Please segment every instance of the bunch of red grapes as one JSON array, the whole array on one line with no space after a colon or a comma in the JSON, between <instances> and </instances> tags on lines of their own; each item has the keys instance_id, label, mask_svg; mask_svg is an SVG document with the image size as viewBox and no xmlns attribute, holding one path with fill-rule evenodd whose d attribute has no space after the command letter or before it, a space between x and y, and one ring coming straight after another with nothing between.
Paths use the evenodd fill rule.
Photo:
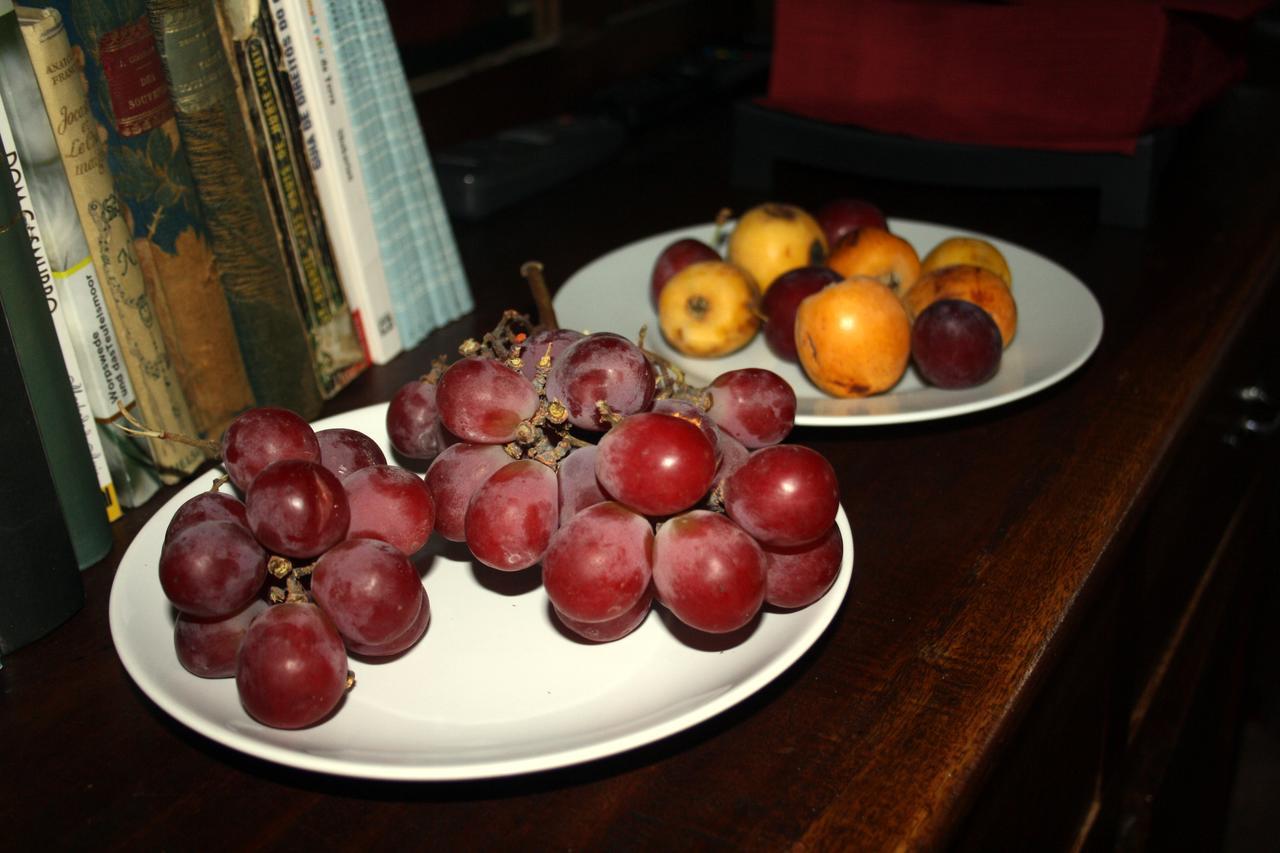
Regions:
<instances>
[{"instance_id":1,"label":"bunch of red grapes","mask_svg":"<svg viewBox=\"0 0 1280 853\"><path fill-rule=\"evenodd\" d=\"M160 561L160 583L179 614L174 638L180 662L194 674L234 677L247 713L266 725L291 729L311 725L332 713L350 685L348 654L374 659L400 654L422 638L431 615L427 596L411 558L436 530L449 541L465 542L476 561L505 572L541 566L543 587L563 626L591 642L616 641L639 626L657 601L682 622L700 631L726 634L749 624L765 604L792 610L815 602L832 586L842 561L837 479L826 458L804 446L781 443L794 425L795 391L771 370L747 369L722 373L706 389L687 386L680 372L622 335L551 329L514 330L510 311L494 334L463 346L462 358L400 388L388 405L386 425L391 446L404 457L431 461L424 477L387 462L375 441L351 429L312 430L301 418L281 409L254 409L235 420L221 441L221 460L244 501L218 490L203 493L182 504L169 525Z\"/></svg>"}]
</instances>

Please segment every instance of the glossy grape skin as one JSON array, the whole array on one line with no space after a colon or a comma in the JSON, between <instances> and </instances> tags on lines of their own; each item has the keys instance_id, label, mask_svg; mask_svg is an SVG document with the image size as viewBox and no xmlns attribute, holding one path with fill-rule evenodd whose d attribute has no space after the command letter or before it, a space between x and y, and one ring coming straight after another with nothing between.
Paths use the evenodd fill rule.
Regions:
<instances>
[{"instance_id":1,"label":"glossy grape skin","mask_svg":"<svg viewBox=\"0 0 1280 853\"><path fill-rule=\"evenodd\" d=\"M450 445L432 462L425 476L425 481L432 495L436 512L435 529L445 538L451 541L460 542L466 539L465 526L467 509L474 492L495 472L513 460L500 445L463 443Z\"/></svg>"},{"instance_id":2,"label":"glossy grape skin","mask_svg":"<svg viewBox=\"0 0 1280 853\"><path fill-rule=\"evenodd\" d=\"M320 463L341 480L354 471L373 465L385 465L387 461L385 455L379 446L372 438L357 430L346 428L330 428L317 431L316 435L321 451Z\"/></svg>"},{"instance_id":3,"label":"glossy grape skin","mask_svg":"<svg viewBox=\"0 0 1280 853\"><path fill-rule=\"evenodd\" d=\"M721 256L713 247L701 240L686 237L678 239L664 247L657 257L651 274L650 287L651 302L656 309L661 292L671 277L692 263L709 260L722 260Z\"/></svg>"},{"instance_id":4,"label":"glossy grape skin","mask_svg":"<svg viewBox=\"0 0 1280 853\"><path fill-rule=\"evenodd\" d=\"M982 384L995 375L1001 363L1003 346L1000 330L988 312L972 302L943 298L931 304L919 314L912 325L911 344L912 358L918 372L927 383L944 389L962 389Z\"/></svg>"},{"instance_id":5,"label":"glossy grape skin","mask_svg":"<svg viewBox=\"0 0 1280 853\"><path fill-rule=\"evenodd\" d=\"M400 654L414 645L424 636L430 621L431 611L429 600L424 588L421 595L414 619L407 630L396 638L381 644L362 644L350 640L346 641L349 652L366 658L382 658Z\"/></svg>"},{"instance_id":6,"label":"glossy grape skin","mask_svg":"<svg viewBox=\"0 0 1280 853\"><path fill-rule=\"evenodd\" d=\"M617 618L631 609L649 586L652 571L653 531L648 520L616 502L608 501L582 509L555 532L543 558L543 584L549 599L559 613L576 622L601 622Z\"/></svg>"},{"instance_id":7,"label":"glossy grape skin","mask_svg":"<svg viewBox=\"0 0 1280 853\"><path fill-rule=\"evenodd\" d=\"M519 424L533 415L539 406L539 396L531 381L502 363L489 358L469 357L456 362L446 369L436 386L436 401L444 427L458 438L475 443L501 444L515 440Z\"/></svg>"},{"instance_id":8,"label":"glossy grape skin","mask_svg":"<svg viewBox=\"0 0 1280 853\"><path fill-rule=\"evenodd\" d=\"M432 532L435 519L435 507L431 492L424 480L411 471L397 466L373 465L353 472L341 481L351 511L346 538L373 538L389 543L407 555L413 555L426 544Z\"/></svg>"},{"instance_id":9,"label":"glossy grape skin","mask_svg":"<svg viewBox=\"0 0 1280 853\"><path fill-rule=\"evenodd\" d=\"M779 443L789 434L793 427L797 402L795 391L782 377L770 370L759 368L744 368L723 373L716 377L708 389L712 402L707 412L721 430L731 435L750 450Z\"/></svg>"},{"instance_id":10,"label":"glossy grape skin","mask_svg":"<svg viewBox=\"0 0 1280 853\"><path fill-rule=\"evenodd\" d=\"M221 456L224 467L232 483L244 493L258 473L274 462L289 459L297 459L320 462L320 447L313 428L302 418L294 412L279 407L258 407L244 412L231 422L221 439Z\"/></svg>"},{"instance_id":11,"label":"glossy grape skin","mask_svg":"<svg viewBox=\"0 0 1280 853\"><path fill-rule=\"evenodd\" d=\"M179 532L195 524L209 520L217 520L228 521L242 525L247 531L249 527L246 509L242 501L227 493L216 491L205 491L194 496L179 506L168 524L164 538L165 543Z\"/></svg>"},{"instance_id":12,"label":"glossy grape skin","mask_svg":"<svg viewBox=\"0 0 1280 853\"><path fill-rule=\"evenodd\" d=\"M620 639L634 631L640 626L651 611L654 598L653 584L649 583L641 597L628 610L616 617L602 622L584 622L573 619L553 608L556 616L564 627L583 639L597 643L611 642Z\"/></svg>"},{"instance_id":13,"label":"glossy grape skin","mask_svg":"<svg viewBox=\"0 0 1280 853\"><path fill-rule=\"evenodd\" d=\"M789 547L811 542L825 533L834 522L839 509L839 486L832 466L822 455L804 446L783 444L755 450L740 468L724 481L723 488L724 507L730 518L763 544L779 547Z\"/></svg>"},{"instance_id":14,"label":"glossy grape skin","mask_svg":"<svg viewBox=\"0 0 1280 853\"><path fill-rule=\"evenodd\" d=\"M821 598L833 584L839 573L843 556L843 541L838 527L834 524L828 531L812 543L784 548L762 545L766 560L766 602L773 606L791 609L805 607Z\"/></svg>"},{"instance_id":15,"label":"glossy grape skin","mask_svg":"<svg viewBox=\"0 0 1280 853\"><path fill-rule=\"evenodd\" d=\"M299 729L318 723L334 711L345 694L348 671L348 660L342 639L332 622L315 603L285 602L270 607L253 621L245 635L237 662L236 683L241 703L250 716L267 726L283 729Z\"/></svg>"},{"instance_id":16,"label":"glossy grape skin","mask_svg":"<svg viewBox=\"0 0 1280 853\"><path fill-rule=\"evenodd\" d=\"M663 517L690 508L705 496L714 477L717 467L714 449L700 428L682 419L659 413L646 412L627 417L615 426L601 439L596 464L596 476L605 493L643 515Z\"/></svg>"},{"instance_id":17,"label":"glossy grape skin","mask_svg":"<svg viewBox=\"0 0 1280 853\"><path fill-rule=\"evenodd\" d=\"M437 401L436 384L419 379L409 382L400 387L389 402L385 422L389 440L395 451L408 458L417 459L433 459L449 444L440 419Z\"/></svg>"},{"instance_id":18,"label":"glossy grape skin","mask_svg":"<svg viewBox=\"0 0 1280 853\"><path fill-rule=\"evenodd\" d=\"M561 523L566 522L582 509L610 499L601 489L595 474L595 467L598 450L596 444L576 448L560 461L557 470L559 486L559 506Z\"/></svg>"},{"instance_id":19,"label":"glossy grape skin","mask_svg":"<svg viewBox=\"0 0 1280 853\"><path fill-rule=\"evenodd\" d=\"M195 675L206 678L224 678L234 676L238 654L243 638L252 620L269 606L265 600L257 597L244 608L228 616L210 619L201 619L180 612L174 624L174 642L176 655L183 668Z\"/></svg>"},{"instance_id":20,"label":"glossy grape skin","mask_svg":"<svg viewBox=\"0 0 1280 853\"><path fill-rule=\"evenodd\" d=\"M311 592L315 601L329 617L345 641L368 646L384 645L404 635L417 617L422 587L420 578L405 553L386 542L374 539L347 539L325 552L317 561L311 574Z\"/></svg>"},{"instance_id":21,"label":"glossy grape skin","mask_svg":"<svg viewBox=\"0 0 1280 853\"><path fill-rule=\"evenodd\" d=\"M208 520L190 526L178 533L162 546L159 564L159 579L166 598L180 611L204 619L223 617L241 610L251 602L261 589L266 578L267 554L248 529L235 522Z\"/></svg>"},{"instance_id":22,"label":"glossy grape skin","mask_svg":"<svg viewBox=\"0 0 1280 853\"><path fill-rule=\"evenodd\" d=\"M567 408L570 423L580 428L595 431L604 431L608 424L598 411L597 402L603 400L617 415L626 415L647 410L652 403L655 392L655 379L652 366L639 347L622 336L612 333L593 333L572 344L553 366L547 381L546 392L548 400L558 400Z\"/></svg>"},{"instance_id":23,"label":"glossy grape skin","mask_svg":"<svg viewBox=\"0 0 1280 853\"><path fill-rule=\"evenodd\" d=\"M533 333L523 342L521 352L521 374L531 381L535 378L540 361L550 348L549 356L552 364L575 342L583 337L583 333L572 329L557 328L553 329L543 329Z\"/></svg>"},{"instance_id":24,"label":"glossy grape skin","mask_svg":"<svg viewBox=\"0 0 1280 853\"><path fill-rule=\"evenodd\" d=\"M286 460L271 464L256 477L246 496L246 508L253 534L263 546L273 553L293 558L305 558L319 555L345 537L350 519L350 510L342 484L333 473L316 462Z\"/></svg>"},{"instance_id":25,"label":"glossy grape skin","mask_svg":"<svg viewBox=\"0 0 1280 853\"><path fill-rule=\"evenodd\" d=\"M492 474L473 495L467 511L465 523L466 542L474 557L485 565L504 571L516 571L535 565L542 557L558 524L558 487L555 472L542 463L525 459L510 462Z\"/></svg>"},{"instance_id":26,"label":"glossy grape skin","mask_svg":"<svg viewBox=\"0 0 1280 853\"><path fill-rule=\"evenodd\" d=\"M742 627L753 619L763 603L766 586L766 564L764 552L753 538L723 515L705 510L694 510L668 520L659 526L654 543L653 579L658 599L682 622L698 630L713 633L726 633Z\"/></svg>"},{"instance_id":27,"label":"glossy grape skin","mask_svg":"<svg viewBox=\"0 0 1280 853\"><path fill-rule=\"evenodd\" d=\"M672 398L656 399L651 407L650 411L680 418L698 426L711 443L716 455L719 460L719 438L721 431L710 414L699 406L687 400Z\"/></svg>"}]
</instances>

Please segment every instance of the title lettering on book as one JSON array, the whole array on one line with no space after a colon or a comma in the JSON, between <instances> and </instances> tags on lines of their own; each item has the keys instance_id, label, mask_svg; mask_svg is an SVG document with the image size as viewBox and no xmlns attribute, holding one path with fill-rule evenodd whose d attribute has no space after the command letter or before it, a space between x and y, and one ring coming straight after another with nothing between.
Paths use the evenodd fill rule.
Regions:
<instances>
[{"instance_id":1,"label":"title lettering on book","mask_svg":"<svg viewBox=\"0 0 1280 853\"><path fill-rule=\"evenodd\" d=\"M174 113L164 72L162 59L146 17L142 17L103 36L99 42L99 53L103 74L106 80L113 116L118 132L125 137L138 136L162 125L173 117Z\"/></svg>"},{"instance_id":2,"label":"title lettering on book","mask_svg":"<svg viewBox=\"0 0 1280 853\"><path fill-rule=\"evenodd\" d=\"M14 149L14 141L7 138L3 140L11 179L16 192L19 208L25 224L34 259L50 313L56 311L58 304L48 261L40 238L34 210L30 204L22 166Z\"/></svg>"}]
</instances>

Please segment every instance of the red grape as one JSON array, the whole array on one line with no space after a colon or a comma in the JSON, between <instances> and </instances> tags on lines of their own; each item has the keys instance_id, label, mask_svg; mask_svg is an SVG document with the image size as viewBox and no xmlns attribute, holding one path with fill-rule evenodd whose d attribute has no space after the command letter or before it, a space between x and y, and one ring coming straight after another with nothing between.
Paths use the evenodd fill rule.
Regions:
<instances>
[{"instance_id":1,"label":"red grape","mask_svg":"<svg viewBox=\"0 0 1280 853\"><path fill-rule=\"evenodd\" d=\"M558 400L568 409L570 423L583 429L602 431L608 426L598 410L596 402L603 401L617 414L627 415L648 409L654 397L655 383L653 368L640 348L622 336L611 333L593 333L572 344L553 366L546 385L547 398Z\"/></svg>"},{"instance_id":2,"label":"red grape","mask_svg":"<svg viewBox=\"0 0 1280 853\"><path fill-rule=\"evenodd\" d=\"M262 587L266 577L267 555L248 529L235 522L208 520L187 527L162 546L159 567L159 578L165 595L177 610L202 618L224 617L242 609L250 603Z\"/></svg>"},{"instance_id":3,"label":"red grape","mask_svg":"<svg viewBox=\"0 0 1280 853\"><path fill-rule=\"evenodd\" d=\"M411 471L397 466L375 465L355 471L342 480L350 511L350 520L346 534L349 539L362 538L377 539L391 544L407 555L412 555L425 545L433 529L435 509L431 492L424 480Z\"/></svg>"},{"instance_id":4,"label":"red grape","mask_svg":"<svg viewBox=\"0 0 1280 853\"><path fill-rule=\"evenodd\" d=\"M764 553L754 539L723 515L705 510L694 510L668 520L659 526L654 543L653 578L659 600L681 621L693 628L712 633L725 633L742 627L754 617L763 603L766 586L766 566Z\"/></svg>"},{"instance_id":5,"label":"red grape","mask_svg":"<svg viewBox=\"0 0 1280 853\"><path fill-rule=\"evenodd\" d=\"M559 462L557 471L559 484L559 507L562 523L568 520L582 509L609 499L601 489L596 477L595 468L598 448L595 444L576 448Z\"/></svg>"},{"instance_id":6,"label":"red grape","mask_svg":"<svg viewBox=\"0 0 1280 853\"><path fill-rule=\"evenodd\" d=\"M616 617L602 622L584 622L575 620L556 610L554 611L557 617L566 628L584 639L599 643L615 641L630 633L640 626L651 610L654 597L653 584L649 583L641 597L628 610Z\"/></svg>"},{"instance_id":7,"label":"red grape","mask_svg":"<svg viewBox=\"0 0 1280 853\"><path fill-rule=\"evenodd\" d=\"M432 459L447 446L447 438L442 427L437 404L436 384L418 378L403 385L393 396L388 406L385 422L389 440L395 451L406 457L416 459Z\"/></svg>"},{"instance_id":8,"label":"red grape","mask_svg":"<svg viewBox=\"0 0 1280 853\"><path fill-rule=\"evenodd\" d=\"M417 615L422 586L419 576L404 552L385 542L374 539L347 539L325 552L317 561L311 574L311 593L345 640L368 646L383 645L396 639L409 629Z\"/></svg>"},{"instance_id":9,"label":"red grape","mask_svg":"<svg viewBox=\"0 0 1280 853\"><path fill-rule=\"evenodd\" d=\"M707 493L716 471L715 449L699 427L682 419L659 413L646 412L627 417L617 424L601 439L596 463L596 475L605 493L644 515L663 516L682 511L694 505Z\"/></svg>"},{"instance_id":10,"label":"red grape","mask_svg":"<svg viewBox=\"0 0 1280 853\"><path fill-rule=\"evenodd\" d=\"M774 445L753 452L742 466L724 481L723 488L724 507L729 516L751 535L764 544L785 547L811 542L826 532L834 522L839 508L839 487L834 471L828 461L819 453L801 445Z\"/></svg>"},{"instance_id":11,"label":"red grape","mask_svg":"<svg viewBox=\"0 0 1280 853\"><path fill-rule=\"evenodd\" d=\"M251 623L242 643L236 670L236 684L242 705L253 718L268 726L285 729L297 729L312 725L327 717L337 706L345 694L348 674L348 661L342 639L331 621L317 605L305 602L286 602L269 607Z\"/></svg>"},{"instance_id":12,"label":"red grape","mask_svg":"<svg viewBox=\"0 0 1280 853\"><path fill-rule=\"evenodd\" d=\"M532 381L536 375L540 360L549 355L552 364L566 351L571 344L584 337L582 333L573 329L557 328L553 329L543 329L533 333L523 342L521 352L521 374Z\"/></svg>"},{"instance_id":13,"label":"red grape","mask_svg":"<svg viewBox=\"0 0 1280 853\"><path fill-rule=\"evenodd\" d=\"M654 401L650 411L677 417L690 422L699 427L711 443L718 460L719 456L719 438L721 431L708 412L692 402L686 400L674 398L665 398Z\"/></svg>"},{"instance_id":14,"label":"red grape","mask_svg":"<svg viewBox=\"0 0 1280 853\"><path fill-rule=\"evenodd\" d=\"M247 607L229 616L203 619L179 612L174 628L174 642L176 655L184 668L198 676L208 678L222 678L234 676L238 654L244 636L252 620L269 606L265 600L256 597Z\"/></svg>"},{"instance_id":15,"label":"red grape","mask_svg":"<svg viewBox=\"0 0 1280 853\"><path fill-rule=\"evenodd\" d=\"M649 586L653 546L653 530L648 520L618 503L610 501L596 504L580 511L555 532L543 558L543 584L550 601L559 613L577 622L600 622L614 619L631 609Z\"/></svg>"},{"instance_id":16,"label":"red grape","mask_svg":"<svg viewBox=\"0 0 1280 853\"><path fill-rule=\"evenodd\" d=\"M425 476L425 481L432 494L436 513L435 528L446 539L457 542L465 541L465 522L467 509L474 492L495 472L513 460L500 445L459 443L448 447L432 462Z\"/></svg>"},{"instance_id":17,"label":"red grape","mask_svg":"<svg viewBox=\"0 0 1280 853\"><path fill-rule=\"evenodd\" d=\"M724 431L720 429L717 446L720 450L720 461L711 488L714 489L720 486L724 480L740 467L744 463L751 453L743 444Z\"/></svg>"},{"instance_id":18,"label":"red grape","mask_svg":"<svg viewBox=\"0 0 1280 853\"><path fill-rule=\"evenodd\" d=\"M743 368L718 375L708 389L712 399L708 412L720 429L736 438L747 448L753 449L776 444L788 435L793 427L797 401L795 391L782 377L770 370L759 368Z\"/></svg>"},{"instance_id":19,"label":"red grape","mask_svg":"<svg viewBox=\"0 0 1280 853\"><path fill-rule=\"evenodd\" d=\"M555 471L540 462L526 459L511 462L493 473L475 492L468 507L465 523L466 542L476 559L488 566L505 571L515 571L534 565L541 559L558 524L558 491Z\"/></svg>"},{"instance_id":20,"label":"red grape","mask_svg":"<svg viewBox=\"0 0 1280 853\"><path fill-rule=\"evenodd\" d=\"M352 653L371 658L388 657L402 653L421 639L429 625L431 613L429 599L424 588L420 597L414 620L403 634L383 644L362 644L347 639L348 650Z\"/></svg>"},{"instance_id":21,"label":"red grape","mask_svg":"<svg viewBox=\"0 0 1280 853\"><path fill-rule=\"evenodd\" d=\"M766 559L767 582L765 601L774 606L788 608L805 607L822 597L831 586L839 572L843 554L843 541L838 527L834 524L826 533L813 542L798 546L785 547L762 546Z\"/></svg>"},{"instance_id":22,"label":"red grape","mask_svg":"<svg viewBox=\"0 0 1280 853\"><path fill-rule=\"evenodd\" d=\"M306 421L294 412L279 407L258 407L244 412L231 422L221 438L221 458L231 482L242 491L246 490L259 472L274 462L286 459L298 459L320 462L320 447L314 431Z\"/></svg>"},{"instance_id":23,"label":"red grape","mask_svg":"<svg viewBox=\"0 0 1280 853\"><path fill-rule=\"evenodd\" d=\"M205 491L194 496L186 501L176 510L167 527L164 539L165 543L179 532L197 523L208 520L219 520L237 523L249 530L246 509L243 502L231 495L216 491Z\"/></svg>"},{"instance_id":24,"label":"red grape","mask_svg":"<svg viewBox=\"0 0 1280 853\"><path fill-rule=\"evenodd\" d=\"M372 438L357 430L345 428L331 428L317 431L316 436L321 450L320 463L341 480L352 472L373 465L385 465L387 460L381 448Z\"/></svg>"},{"instance_id":25,"label":"red grape","mask_svg":"<svg viewBox=\"0 0 1280 853\"><path fill-rule=\"evenodd\" d=\"M479 443L501 444L515 440L517 427L536 412L539 404L539 396L531 381L501 362L490 358L468 357L454 363L443 373L436 387L436 400L442 422L447 430L464 440Z\"/></svg>"},{"instance_id":26,"label":"red grape","mask_svg":"<svg viewBox=\"0 0 1280 853\"><path fill-rule=\"evenodd\" d=\"M318 555L345 537L350 517L349 505L341 483L332 472L315 462L285 460L271 464L255 478L246 495L247 512L253 534L263 546L274 553L295 558L304 558Z\"/></svg>"}]
</instances>

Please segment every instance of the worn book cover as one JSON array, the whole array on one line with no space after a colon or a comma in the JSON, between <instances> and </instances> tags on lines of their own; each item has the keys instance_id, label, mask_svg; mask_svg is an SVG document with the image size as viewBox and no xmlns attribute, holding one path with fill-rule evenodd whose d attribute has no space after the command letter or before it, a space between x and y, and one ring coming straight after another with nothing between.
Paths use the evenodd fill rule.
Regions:
<instances>
[{"instance_id":1,"label":"worn book cover","mask_svg":"<svg viewBox=\"0 0 1280 853\"><path fill-rule=\"evenodd\" d=\"M309 335L317 380L326 399L348 385L369 365L339 278L311 175L301 150L301 134L291 102L292 94L287 75L280 72L272 54L273 40L258 0L224 0L216 6L227 52L231 55L245 131L267 190L267 199Z\"/></svg>"},{"instance_id":2,"label":"worn book cover","mask_svg":"<svg viewBox=\"0 0 1280 853\"><path fill-rule=\"evenodd\" d=\"M71 44L78 49L89 88L89 104L94 118L106 133L107 163L131 225L137 261L141 264L152 306L200 434L217 438L230 419L254 403L231 316L201 212L187 155L180 136L161 57L146 15L145 0L52 0L47 4L61 13Z\"/></svg>"},{"instance_id":3,"label":"worn book cover","mask_svg":"<svg viewBox=\"0 0 1280 853\"><path fill-rule=\"evenodd\" d=\"M287 408L310 420L318 415L323 401L312 365L312 353L265 194L264 183L245 130L234 82L211 0L147 0L148 17L167 73L177 123L190 163L199 201L257 404Z\"/></svg>"},{"instance_id":4,"label":"worn book cover","mask_svg":"<svg viewBox=\"0 0 1280 853\"><path fill-rule=\"evenodd\" d=\"M57 10L19 8L18 19L51 125L80 223L89 246L105 307L114 327L123 364L122 372L109 364L109 375L127 376L133 387L141 420L158 428L194 436L198 431L162 335L135 251L135 246L107 161L106 150L88 106L85 83ZM199 451L179 443L151 440L148 447L160 475L170 482L195 470L205 459ZM120 381L111 391L119 406L129 405L128 389Z\"/></svg>"}]
</instances>

